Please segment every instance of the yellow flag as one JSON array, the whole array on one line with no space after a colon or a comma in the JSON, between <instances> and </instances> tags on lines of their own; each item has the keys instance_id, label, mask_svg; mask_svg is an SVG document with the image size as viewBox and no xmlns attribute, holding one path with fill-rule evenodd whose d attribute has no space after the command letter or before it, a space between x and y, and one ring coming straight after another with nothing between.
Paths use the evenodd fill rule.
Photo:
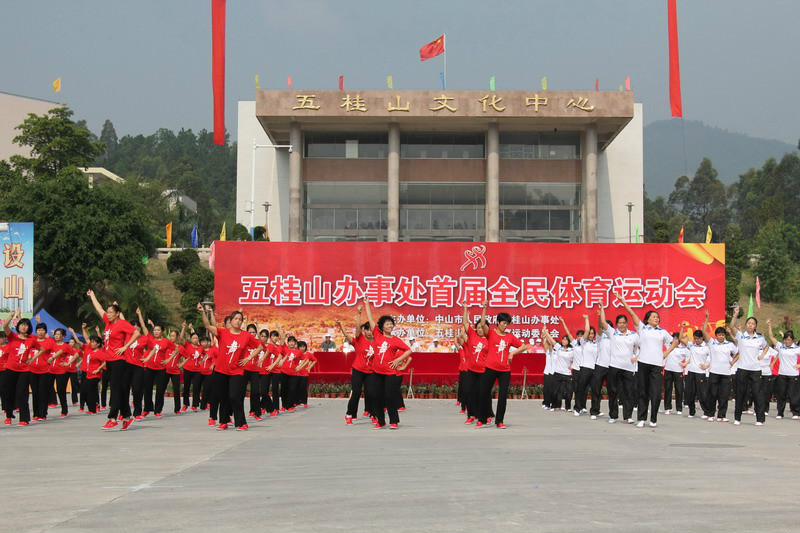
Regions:
<instances>
[{"instance_id":1,"label":"yellow flag","mask_svg":"<svg viewBox=\"0 0 800 533\"><path fill-rule=\"evenodd\" d=\"M60 77L54 80L52 84L53 86L53 91L57 93L62 91L61 90L61 86L62 80Z\"/></svg>"},{"instance_id":2,"label":"yellow flag","mask_svg":"<svg viewBox=\"0 0 800 533\"><path fill-rule=\"evenodd\" d=\"M547 90L547 78L545 77L544 76L541 80L541 82L542 90L545 91Z\"/></svg>"},{"instance_id":3,"label":"yellow flag","mask_svg":"<svg viewBox=\"0 0 800 533\"><path fill-rule=\"evenodd\" d=\"M388 90L389 89L393 89L393 77L390 75L386 77L386 82Z\"/></svg>"},{"instance_id":4,"label":"yellow flag","mask_svg":"<svg viewBox=\"0 0 800 533\"><path fill-rule=\"evenodd\" d=\"M226 229L225 222L223 222L223 225L221 231L219 240L222 241L226 241Z\"/></svg>"},{"instance_id":5,"label":"yellow flag","mask_svg":"<svg viewBox=\"0 0 800 533\"><path fill-rule=\"evenodd\" d=\"M254 79L255 79L256 90L260 90L259 76L260 75L256 74Z\"/></svg>"},{"instance_id":6,"label":"yellow flag","mask_svg":"<svg viewBox=\"0 0 800 533\"><path fill-rule=\"evenodd\" d=\"M712 231L709 224L709 226L707 226L706 243L706 244L710 244L712 240Z\"/></svg>"},{"instance_id":7,"label":"yellow flag","mask_svg":"<svg viewBox=\"0 0 800 533\"><path fill-rule=\"evenodd\" d=\"M172 229L173 225L170 221L166 226L166 244L167 248L170 248L172 244Z\"/></svg>"}]
</instances>

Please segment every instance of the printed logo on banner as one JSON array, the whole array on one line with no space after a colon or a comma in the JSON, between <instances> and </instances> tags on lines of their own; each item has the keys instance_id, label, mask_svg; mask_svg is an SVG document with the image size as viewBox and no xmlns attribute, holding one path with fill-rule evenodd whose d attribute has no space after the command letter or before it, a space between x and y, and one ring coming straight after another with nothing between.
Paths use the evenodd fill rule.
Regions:
<instances>
[{"instance_id":1,"label":"printed logo on banner","mask_svg":"<svg viewBox=\"0 0 800 533\"><path fill-rule=\"evenodd\" d=\"M460 269L463 272L467 267L472 266L472 268L476 270L480 268L482 269L487 266L487 261L485 256L487 249L485 245L480 245L464 251L464 255L467 259Z\"/></svg>"}]
</instances>

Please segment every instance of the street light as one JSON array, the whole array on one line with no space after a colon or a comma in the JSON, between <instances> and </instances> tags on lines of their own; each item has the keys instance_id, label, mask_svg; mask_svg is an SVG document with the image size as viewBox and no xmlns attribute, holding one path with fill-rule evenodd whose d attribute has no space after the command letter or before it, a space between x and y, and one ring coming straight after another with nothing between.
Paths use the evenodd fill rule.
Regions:
<instances>
[{"instance_id":1,"label":"street light","mask_svg":"<svg viewBox=\"0 0 800 533\"><path fill-rule=\"evenodd\" d=\"M256 139L253 137L252 154L251 190L250 211L251 215L250 228L254 228L254 214L255 192L255 162L257 148L287 148L291 154L293 147L291 144L285 145L263 144L257 144Z\"/></svg>"},{"instance_id":2,"label":"street light","mask_svg":"<svg viewBox=\"0 0 800 533\"><path fill-rule=\"evenodd\" d=\"M626 204L628 209L629 221L629 243L633 242L632 241L632 230L631 226L632 208L634 204L630 202Z\"/></svg>"},{"instance_id":3,"label":"street light","mask_svg":"<svg viewBox=\"0 0 800 533\"><path fill-rule=\"evenodd\" d=\"M266 240L271 240L269 239L268 228L268 217L269 209L271 205L271 204L267 201L262 204L265 210L265 236Z\"/></svg>"}]
</instances>

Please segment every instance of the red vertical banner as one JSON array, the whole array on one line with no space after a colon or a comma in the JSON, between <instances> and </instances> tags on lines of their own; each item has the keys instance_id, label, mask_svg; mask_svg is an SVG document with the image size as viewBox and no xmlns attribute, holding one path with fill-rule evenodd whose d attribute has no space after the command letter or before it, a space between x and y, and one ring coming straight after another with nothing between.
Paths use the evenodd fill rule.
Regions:
<instances>
[{"instance_id":1,"label":"red vertical banner","mask_svg":"<svg viewBox=\"0 0 800 533\"><path fill-rule=\"evenodd\" d=\"M683 117L682 106L680 67L679 54L676 0L668 0L668 26L669 48L669 76L671 113L673 117Z\"/></svg>"},{"instance_id":2,"label":"red vertical banner","mask_svg":"<svg viewBox=\"0 0 800 533\"><path fill-rule=\"evenodd\" d=\"M226 16L226 0L212 0L212 79L214 114L214 131L213 140L214 144L225 145L225 38Z\"/></svg>"},{"instance_id":3,"label":"red vertical banner","mask_svg":"<svg viewBox=\"0 0 800 533\"><path fill-rule=\"evenodd\" d=\"M599 78L596 78L595 83L595 91L598 92L599 90Z\"/></svg>"},{"instance_id":4,"label":"red vertical banner","mask_svg":"<svg viewBox=\"0 0 800 533\"><path fill-rule=\"evenodd\" d=\"M340 91L344 91L344 76L340 76L339 79L338 86Z\"/></svg>"},{"instance_id":5,"label":"red vertical banner","mask_svg":"<svg viewBox=\"0 0 800 533\"><path fill-rule=\"evenodd\" d=\"M630 76L629 76L625 78L625 90L629 92L631 91L631 81Z\"/></svg>"}]
</instances>

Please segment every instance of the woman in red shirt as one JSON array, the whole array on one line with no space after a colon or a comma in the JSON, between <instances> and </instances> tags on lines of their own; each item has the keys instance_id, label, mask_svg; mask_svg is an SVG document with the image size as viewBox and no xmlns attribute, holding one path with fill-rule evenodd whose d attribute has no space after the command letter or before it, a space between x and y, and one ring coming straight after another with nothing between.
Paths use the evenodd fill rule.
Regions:
<instances>
[{"instance_id":1,"label":"woman in red shirt","mask_svg":"<svg viewBox=\"0 0 800 533\"><path fill-rule=\"evenodd\" d=\"M174 330L170 332L169 338L174 344L174 349L164 361L167 378L167 382L171 384L173 396L174 408L174 414L182 414L181 401L181 389L180 387L182 362L185 361L187 351L183 345L184 334L186 325L184 321L180 334L176 333Z\"/></svg>"},{"instance_id":2,"label":"woman in red shirt","mask_svg":"<svg viewBox=\"0 0 800 533\"><path fill-rule=\"evenodd\" d=\"M202 383L201 363L205 355L205 351L200 342L199 334L190 328L190 340L183 345L185 359L179 365L182 370L184 375L183 396L183 406L180 412L186 412L190 406L193 411L197 411L200 404L200 394ZM190 387L193 392L190 404Z\"/></svg>"},{"instance_id":3,"label":"woman in red shirt","mask_svg":"<svg viewBox=\"0 0 800 533\"><path fill-rule=\"evenodd\" d=\"M199 408L203 411L207 410L209 405L209 392L214 359L216 355L217 346L213 346L211 339L207 337L203 337L201 341L201 345L204 351L204 356L201 361L201 368L200 373L201 377L200 384L200 390L201 392Z\"/></svg>"},{"instance_id":4,"label":"woman in red shirt","mask_svg":"<svg viewBox=\"0 0 800 533\"><path fill-rule=\"evenodd\" d=\"M67 384L69 380L69 375L67 372L67 362L73 353L73 350L68 343L63 341L66 336L66 332L63 328L59 328L54 331L51 348L52 354L49 358L50 370L55 379L57 394L61 409L60 417L66 417L68 414L67 391Z\"/></svg>"},{"instance_id":5,"label":"woman in red shirt","mask_svg":"<svg viewBox=\"0 0 800 533\"><path fill-rule=\"evenodd\" d=\"M302 354L299 348L297 339L293 336L286 337L286 343L283 347L283 354L281 366L281 401L283 405L280 409L281 412L294 412L297 401L298 377L296 368L300 361Z\"/></svg>"},{"instance_id":6,"label":"woman in red shirt","mask_svg":"<svg viewBox=\"0 0 800 533\"><path fill-rule=\"evenodd\" d=\"M73 406L77 406L79 401L79 390L80 390L78 369L76 363L72 363L65 366L68 377L71 391L71 400ZM75 340L75 334L72 328L68 328L70 335L68 343L73 355L78 346Z\"/></svg>"},{"instance_id":7,"label":"woman in red shirt","mask_svg":"<svg viewBox=\"0 0 800 533\"><path fill-rule=\"evenodd\" d=\"M488 352L488 342L486 338L485 318L486 307L482 308L481 318L476 323L474 327L470 324L468 305L463 304L464 315L463 320L463 330L466 337L464 348L467 361L467 372L465 376L462 408L466 407L467 418L464 424L473 424L479 416L479 408L478 399L481 379L486 370L486 359ZM494 417L490 406L490 418Z\"/></svg>"},{"instance_id":8,"label":"woman in red shirt","mask_svg":"<svg viewBox=\"0 0 800 533\"><path fill-rule=\"evenodd\" d=\"M356 328L357 334L355 339L346 332L340 321L336 322L345 338L355 349L355 357L352 365L351 376L351 395L348 403L345 418L346 425L352 425L358 414L358 405L363 390L365 409L363 416L368 417L373 413L372 400L367 384L370 376L373 372L371 365L371 360L375 352L373 341L372 329L369 322L361 323L362 306L358 305L356 319Z\"/></svg>"},{"instance_id":9,"label":"woman in red shirt","mask_svg":"<svg viewBox=\"0 0 800 533\"><path fill-rule=\"evenodd\" d=\"M283 347L284 341L282 328L276 326L277 329L271 331L269 337L269 343L264 347L267 354L265 361L265 367L269 374L269 387L271 387L271 395L269 396L270 418L274 418L278 416L280 405L280 397L281 375L280 367L283 361ZM265 395L268 390L266 389L262 391Z\"/></svg>"},{"instance_id":10,"label":"woman in red shirt","mask_svg":"<svg viewBox=\"0 0 800 533\"><path fill-rule=\"evenodd\" d=\"M20 417L18 426L28 426L31 419L29 404L30 370L29 358L40 348L38 341L32 334L32 324L28 318L20 318L21 314L19 310L11 313L5 322L4 327L9 345L6 366L6 385L10 398L13 393L14 402L11 406L11 413L15 408L19 410ZM10 323L17 318L16 333L11 330Z\"/></svg>"},{"instance_id":11,"label":"woman in red shirt","mask_svg":"<svg viewBox=\"0 0 800 533\"><path fill-rule=\"evenodd\" d=\"M107 360L110 354L103 347L102 339L96 335L88 336L89 342L85 347L81 368L84 374L84 391L87 408L91 414L96 414L99 402L98 389L98 385L101 378L103 370L107 368ZM125 430L130 426L130 422L126 421L128 423L123 423L122 429ZM110 429L115 426L104 427L102 429Z\"/></svg>"},{"instance_id":12,"label":"woman in red shirt","mask_svg":"<svg viewBox=\"0 0 800 533\"><path fill-rule=\"evenodd\" d=\"M298 376L298 399L297 404L302 406L307 409L308 407L308 387L310 370L316 365L317 360L313 353L309 352L305 341L299 341L298 347L302 353L301 360L297 368Z\"/></svg>"},{"instance_id":13,"label":"woman in red shirt","mask_svg":"<svg viewBox=\"0 0 800 533\"><path fill-rule=\"evenodd\" d=\"M48 405L50 392L53 388L53 379L50 373L50 366L48 359L52 353L53 343L52 339L47 335L47 329L46 324L39 322L36 327L36 339L39 344L39 348L29 357L28 362L30 365L30 383L33 400L33 421L45 421L48 413Z\"/></svg>"},{"instance_id":14,"label":"woman in red shirt","mask_svg":"<svg viewBox=\"0 0 800 533\"><path fill-rule=\"evenodd\" d=\"M249 385L250 395L250 403L249 416L257 420L262 420L261 415L260 368L260 364L264 357L254 357L243 367L246 386ZM247 324L246 331L261 344L258 335L258 329L256 324ZM247 353L250 355L254 349L250 349Z\"/></svg>"},{"instance_id":15,"label":"woman in red shirt","mask_svg":"<svg viewBox=\"0 0 800 533\"><path fill-rule=\"evenodd\" d=\"M144 389L145 389L143 418L153 411L155 418L161 418L164 401L164 396L169 378L166 371L166 361L175 350L175 345L172 339L163 336L163 326L156 324L153 328L153 335L152 348L144 360L145 368ZM155 384L155 400L153 400L153 388Z\"/></svg>"},{"instance_id":16,"label":"woman in red shirt","mask_svg":"<svg viewBox=\"0 0 800 533\"><path fill-rule=\"evenodd\" d=\"M396 375L396 368L411 355L411 349L400 339L392 335L395 324L393 318L388 315L381 316L377 323L373 320L369 300L365 298L364 303L368 319L373 331L375 352L372 362L373 373L368 384L372 392L374 404L374 409L372 413L377 419L373 429L381 429L386 426L384 408L389 412L389 429L398 429L399 423L398 406L396 402L397 393L395 389L398 380L391 378Z\"/></svg>"},{"instance_id":17,"label":"woman in red shirt","mask_svg":"<svg viewBox=\"0 0 800 533\"><path fill-rule=\"evenodd\" d=\"M244 400L246 389L243 367L252 359L258 356L262 350L261 345L256 338L241 329L244 315L239 311L235 311L231 316L230 329L216 327L209 322L209 318L203 305L198 302L197 309L201 314L205 328L211 334L216 336L219 341L219 350L212 378L216 381L214 389L219 399L220 417L220 423L217 429L226 430L232 413L237 430L248 430L244 410ZM255 348L250 354L246 355L249 348Z\"/></svg>"}]
</instances>

